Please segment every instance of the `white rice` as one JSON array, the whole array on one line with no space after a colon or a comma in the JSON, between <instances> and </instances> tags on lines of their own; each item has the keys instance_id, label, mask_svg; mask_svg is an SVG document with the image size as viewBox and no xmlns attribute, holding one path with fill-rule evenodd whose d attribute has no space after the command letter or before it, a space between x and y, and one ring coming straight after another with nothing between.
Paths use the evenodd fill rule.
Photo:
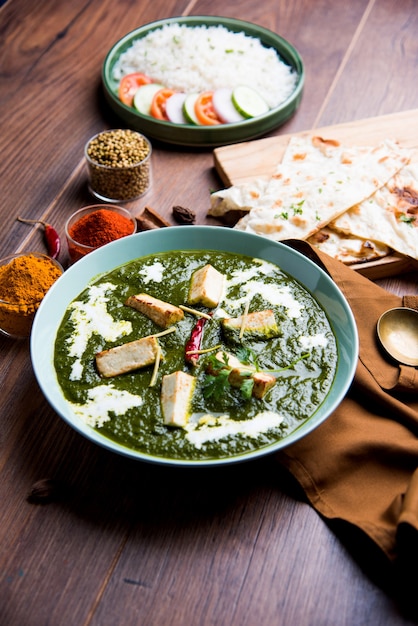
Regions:
<instances>
[{"instance_id":1,"label":"white rice","mask_svg":"<svg viewBox=\"0 0 418 626\"><path fill-rule=\"evenodd\" d=\"M262 95L271 108L277 106L289 97L296 87L297 73L282 60L274 49L263 46L258 38L249 36L242 32L233 32L222 26L188 26L172 23L150 32L144 37L136 40L131 47L121 54L113 69L113 77L118 82L124 75L140 71L168 88L186 93L195 93L225 87L233 88L239 85L252 86Z\"/></svg>"}]
</instances>

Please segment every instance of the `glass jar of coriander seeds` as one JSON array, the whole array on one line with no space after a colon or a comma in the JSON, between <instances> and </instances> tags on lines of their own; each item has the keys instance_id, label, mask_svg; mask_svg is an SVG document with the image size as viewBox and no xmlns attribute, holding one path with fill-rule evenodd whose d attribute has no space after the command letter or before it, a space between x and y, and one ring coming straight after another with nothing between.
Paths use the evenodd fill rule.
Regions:
<instances>
[{"instance_id":1,"label":"glass jar of coriander seeds","mask_svg":"<svg viewBox=\"0 0 418 626\"><path fill-rule=\"evenodd\" d=\"M97 134L88 141L85 147L85 157L87 162L89 177L89 189L94 196L102 201L116 203L132 201L144 195L149 189L151 182L151 161L152 147L148 139L138 132L128 129L112 129Z\"/></svg>"}]
</instances>

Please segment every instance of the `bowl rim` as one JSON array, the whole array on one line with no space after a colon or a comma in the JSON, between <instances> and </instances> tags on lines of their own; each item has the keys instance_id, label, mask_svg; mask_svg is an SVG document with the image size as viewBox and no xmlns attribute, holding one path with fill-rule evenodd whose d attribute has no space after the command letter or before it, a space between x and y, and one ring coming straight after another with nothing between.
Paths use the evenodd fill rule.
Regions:
<instances>
[{"instance_id":1,"label":"bowl rim","mask_svg":"<svg viewBox=\"0 0 418 626\"><path fill-rule=\"evenodd\" d=\"M105 56L101 71L102 85L107 102L116 114L121 117L137 130L144 133L152 139L178 145L204 147L213 147L252 139L261 136L283 124L293 115L300 103L304 87L305 77L305 69L303 60L297 49L286 39L268 28L248 21L222 16L195 15L165 18L150 22L130 31L116 42ZM122 103L115 92L114 81L111 80L110 73L114 59L136 39L167 24L177 23L188 26L209 25L207 26L221 25L235 32L245 31L247 35L257 37L263 44L274 48L282 59L296 71L298 78L295 88L288 98L265 114L242 121L207 127L190 124L177 124L162 120L155 120ZM195 139L186 139L189 135L195 133Z\"/></svg>"},{"instance_id":2,"label":"bowl rim","mask_svg":"<svg viewBox=\"0 0 418 626\"><path fill-rule=\"evenodd\" d=\"M35 317L30 339L30 353L35 376L46 399L59 416L81 435L108 450L133 459L167 466L200 467L223 465L252 460L278 451L306 436L328 418L343 399L350 386L356 370L359 349L357 328L353 313L344 295L328 274L311 260L299 252L281 242L275 242L259 236L218 226L194 226L192 232L189 225L171 228L140 232L112 242L94 251L69 268L53 285L42 302ZM320 303L323 308L330 307L327 312L336 337L339 354L335 377L327 396L312 416L286 437L266 446L243 454L221 459L189 460L158 457L136 451L105 437L70 414L57 381L53 364L53 339L66 307L91 281L132 260L155 253L176 250L224 250L271 260L276 255L292 266L292 270L281 268L308 289ZM213 245L201 245L209 236L213 236ZM317 295L306 283L307 278L318 290ZM341 322L337 329L333 316ZM252 254L252 249L258 249L259 255ZM182 241L182 245L176 244L175 240ZM296 270L302 277L293 275ZM193 241L189 235L194 232ZM189 247L183 242L190 242Z\"/></svg>"}]
</instances>

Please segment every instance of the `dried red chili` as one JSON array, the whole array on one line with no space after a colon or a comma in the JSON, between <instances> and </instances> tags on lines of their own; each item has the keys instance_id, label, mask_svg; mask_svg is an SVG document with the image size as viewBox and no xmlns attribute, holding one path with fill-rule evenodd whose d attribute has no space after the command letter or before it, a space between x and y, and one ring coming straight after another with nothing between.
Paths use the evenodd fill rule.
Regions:
<instances>
[{"instance_id":1,"label":"dried red chili","mask_svg":"<svg viewBox=\"0 0 418 626\"><path fill-rule=\"evenodd\" d=\"M68 229L70 237L76 242L89 247L99 247L116 239L132 234L134 229L132 222L129 218L107 209L99 209L83 216Z\"/></svg>"},{"instance_id":2,"label":"dried red chili","mask_svg":"<svg viewBox=\"0 0 418 626\"><path fill-rule=\"evenodd\" d=\"M205 325L208 320L209 319L205 317L200 317L193 328L189 339L185 347L185 360L192 365L196 366L199 356L198 350L200 350L203 337L203 330Z\"/></svg>"},{"instance_id":3,"label":"dried red chili","mask_svg":"<svg viewBox=\"0 0 418 626\"><path fill-rule=\"evenodd\" d=\"M61 242L60 237L57 231L50 224L40 220L35 220L25 219L18 216L17 220L24 223L37 224L41 224L44 229L44 235L45 241L48 251L49 256L54 259L58 257L61 247Z\"/></svg>"}]
</instances>

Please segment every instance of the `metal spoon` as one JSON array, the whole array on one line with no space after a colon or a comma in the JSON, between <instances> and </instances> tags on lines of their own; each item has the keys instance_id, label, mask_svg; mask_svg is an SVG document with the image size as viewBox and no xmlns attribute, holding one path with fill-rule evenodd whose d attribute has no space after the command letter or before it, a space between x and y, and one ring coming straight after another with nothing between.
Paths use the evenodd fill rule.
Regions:
<instances>
[{"instance_id":1,"label":"metal spoon","mask_svg":"<svg viewBox=\"0 0 418 626\"><path fill-rule=\"evenodd\" d=\"M402 307L391 309L382 314L377 323L377 331L378 337L383 347L391 357L400 363L413 366L418 366L418 311L410 308Z\"/></svg>"}]
</instances>

